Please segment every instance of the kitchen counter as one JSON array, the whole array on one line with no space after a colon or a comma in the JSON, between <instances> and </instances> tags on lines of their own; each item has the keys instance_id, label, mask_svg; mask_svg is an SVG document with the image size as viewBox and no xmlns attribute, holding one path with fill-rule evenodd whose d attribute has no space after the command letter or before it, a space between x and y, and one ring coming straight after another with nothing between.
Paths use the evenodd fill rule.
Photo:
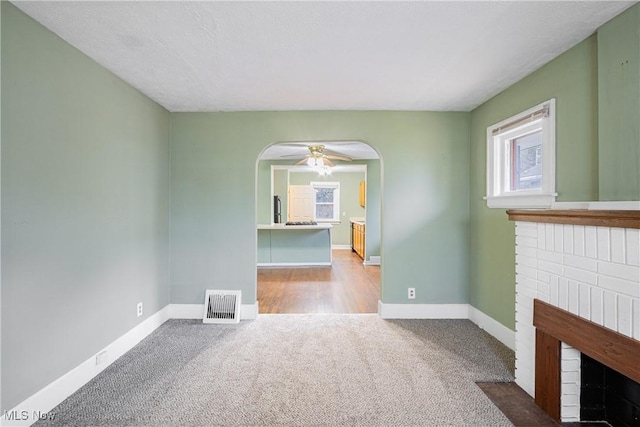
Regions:
<instances>
[{"instance_id":1,"label":"kitchen counter","mask_svg":"<svg viewBox=\"0 0 640 427\"><path fill-rule=\"evenodd\" d=\"M257 238L258 242L257 253L257 263L258 267L273 266L330 266L332 261L331 244L331 235L332 225L327 223L322 223L315 225L257 224Z\"/></svg>"},{"instance_id":2,"label":"kitchen counter","mask_svg":"<svg viewBox=\"0 0 640 427\"><path fill-rule=\"evenodd\" d=\"M365 225L366 222L364 217L350 217L349 220L352 223L361 225Z\"/></svg>"},{"instance_id":3,"label":"kitchen counter","mask_svg":"<svg viewBox=\"0 0 640 427\"><path fill-rule=\"evenodd\" d=\"M277 224L258 224L257 227L258 230L298 230L321 229L328 229L332 228L332 225L328 223L319 223L315 225L287 225L283 223Z\"/></svg>"}]
</instances>

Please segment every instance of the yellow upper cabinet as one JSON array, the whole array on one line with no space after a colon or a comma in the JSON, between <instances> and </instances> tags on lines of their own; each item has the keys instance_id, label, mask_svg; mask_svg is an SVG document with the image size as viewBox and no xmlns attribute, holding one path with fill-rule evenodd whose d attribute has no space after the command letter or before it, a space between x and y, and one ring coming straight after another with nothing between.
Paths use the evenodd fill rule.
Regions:
<instances>
[{"instance_id":1,"label":"yellow upper cabinet","mask_svg":"<svg viewBox=\"0 0 640 427\"><path fill-rule=\"evenodd\" d=\"M359 196L359 202L360 206L365 207L366 193L366 185L365 181L361 181L360 183Z\"/></svg>"}]
</instances>

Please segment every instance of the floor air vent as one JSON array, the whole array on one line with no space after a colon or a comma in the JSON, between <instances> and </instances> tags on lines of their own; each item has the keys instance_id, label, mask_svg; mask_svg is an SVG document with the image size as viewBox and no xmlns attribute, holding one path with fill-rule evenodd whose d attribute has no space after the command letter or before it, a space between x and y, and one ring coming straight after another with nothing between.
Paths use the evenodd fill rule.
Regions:
<instances>
[{"instance_id":1,"label":"floor air vent","mask_svg":"<svg viewBox=\"0 0 640 427\"><path fill-rule=\"evenodd\" d=\"M205 309L203 319L203 323L238 323L240 319L241 291L210 290L206 290L205 303Z\"/></svg>"}]
</instances>

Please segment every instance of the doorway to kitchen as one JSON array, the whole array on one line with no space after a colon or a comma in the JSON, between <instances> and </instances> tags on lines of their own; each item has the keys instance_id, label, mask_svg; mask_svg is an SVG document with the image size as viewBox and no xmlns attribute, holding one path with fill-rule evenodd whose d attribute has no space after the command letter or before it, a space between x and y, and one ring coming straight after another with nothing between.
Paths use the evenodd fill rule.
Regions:
<instances>
[{"instance_id":1,"label":"doorway to kitchen","mask_svg":"<svg viewBox=\"0 0 640 427\"><path fill-rule=\"evenodd\" d=\"M267 147L259 157L257 167L257 299L260 313L377 313L381 286L380 264L381 258L381 160L376 150L361 141L345 141L315 142L278 143Z\"/></svg>"}]
</instances>

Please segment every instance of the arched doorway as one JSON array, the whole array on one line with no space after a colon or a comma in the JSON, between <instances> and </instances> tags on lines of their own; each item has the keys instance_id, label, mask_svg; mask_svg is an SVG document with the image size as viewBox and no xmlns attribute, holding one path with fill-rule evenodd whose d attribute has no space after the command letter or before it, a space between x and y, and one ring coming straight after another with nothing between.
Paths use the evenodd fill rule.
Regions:
<instances>
[{"instance_id":1,"label":"arched doorway","mask_svg":"<svg viewBox=\"0 0 640 427\"><path fill-rule=\"evenodd\" d=\"M272 144L263 150L256 163L257 239L257 297L260 313L377 313L380 296L382 160L374 148L363 141L303 141ZM316 151L319 144L326 160L318 168ZM293 196L298 190L308 191L308 198ZM299 209L305 205L309 206L306 211Z\"/></svg>"}]
</instances>

